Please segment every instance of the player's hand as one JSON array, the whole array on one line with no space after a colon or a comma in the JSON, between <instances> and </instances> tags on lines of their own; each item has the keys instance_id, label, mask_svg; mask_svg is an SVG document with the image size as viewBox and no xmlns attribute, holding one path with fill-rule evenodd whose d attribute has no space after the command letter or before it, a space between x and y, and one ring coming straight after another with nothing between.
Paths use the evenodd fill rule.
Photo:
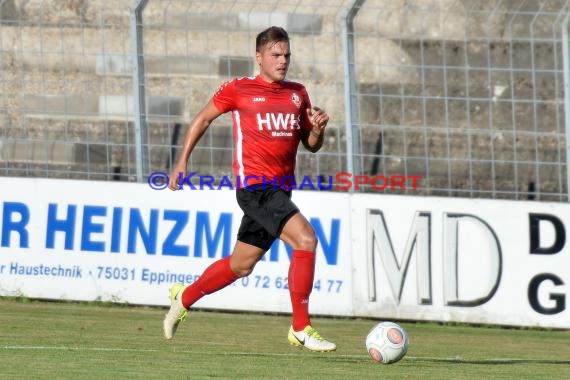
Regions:
<instances>
[{"instance_id":1,"label":"player's hand","mask_svg":"<svg viewBox=\"0 0 570 380\"><path fill-rule=\"evenodd\" d=\"M312 129L315 133L320 134L324 129L329 121L329 117L325 110L315 106L311 108L307 108L307 116L313 128Z\"/></svg>"}]
</instances>

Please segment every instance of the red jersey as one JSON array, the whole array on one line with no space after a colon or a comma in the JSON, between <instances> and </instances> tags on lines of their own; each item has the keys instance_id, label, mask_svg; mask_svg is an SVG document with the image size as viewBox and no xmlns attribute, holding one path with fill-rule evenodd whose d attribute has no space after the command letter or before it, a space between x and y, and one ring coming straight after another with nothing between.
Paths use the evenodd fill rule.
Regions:
<instances>
[{"instance_id":1,"label":"red jersey","mask_svg":"<svg viewBox=\"0 0 570 380\"><path fill-rule=\"evenodd\" d=\"M302 84L286 81L275 83L268 83L258 76L233 79L223 84L213 96L213 103L223 113L232 111L234 148L233 165L235 175L242 182L246 177L248 185L262 182L262 177L272 181L275 177L280 180L286 176L293 176L295 168L297 151L302 131L308 132L312 127L306 113L306 109L312 107L306 89Z\"/></svg>"}]
</instances>

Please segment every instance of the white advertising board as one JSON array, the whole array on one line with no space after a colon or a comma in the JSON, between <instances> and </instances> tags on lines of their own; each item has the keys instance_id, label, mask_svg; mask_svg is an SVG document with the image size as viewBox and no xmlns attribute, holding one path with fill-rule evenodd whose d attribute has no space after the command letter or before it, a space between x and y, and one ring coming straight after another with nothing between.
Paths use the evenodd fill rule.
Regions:
<instances>
[{"instance_id":1,"label":"white advertising board","mask_svg":"<svg viewBox=\"0 0 570 380\"><path fill-rule=\"evenodd\" d=\"M570 253L567 248L565 230L570 220L570 205L557 203L487 200L295 191L293 199L313 226L319 240L314 289L311 298L311 313L316 314L394 319L427 320L564 328L570 328L570 313L566 307L570 277ZM0 296L22 295L33 298L111 301L150 305L168 305L168 287L174 282L192 283L212 263L231 252L242 215L232 190L185 190L176 192L152 190L147 184L37 179L0 178ZM290 301L287 286L289 251L282 242L277 242L249 276L222 290L199 300L195 307L290 313Z\"/></svg>"},{"instance_id":2,"label":"white advertising board","mask_svg":"<svg viewBox=\"0 0 570 380\"><path fill-rule=\"evenodd\" d=\"M0 296L22 295L33 298L111 301L150 305L168 305L168 287L174 282L192 283L207 266L231 252L242 215L232 190L184 190L175 192L153 190L146 184L61 180L0 178ZM316 264L315 285L311 298L311 312L317 314L352 315L351 263L348 230L349 211L347 194L317 193L297 193L292 198L312 224L319 239ZM290 312L290 300L287 285L289 262L288 250L282 242L277 242L249 277L240 279L226 289L199 300L195 307L238 310Z\"/></svg>"},{"instance_id":3,"label":"white advertising board","mask_svg":"<svg viewBox=\"0 0 570 380\"><path fill-rule=\"evenodd\" d=\"M566 306L570 277L570 252L565 245L565 229L570 222L570 205L535 202L367 195L359 194L351 197L354 278L353 276L355 315L381 318L448 321L527 326L570 327L570 313Z\"/></svg>"}]
</instances>

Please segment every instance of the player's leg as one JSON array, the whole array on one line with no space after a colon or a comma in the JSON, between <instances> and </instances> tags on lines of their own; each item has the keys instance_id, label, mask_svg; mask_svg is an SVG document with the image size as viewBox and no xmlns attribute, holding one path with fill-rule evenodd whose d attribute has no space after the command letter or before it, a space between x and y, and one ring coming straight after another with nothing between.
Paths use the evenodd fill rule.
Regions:
<instances>
[{"instance_id":1,"label":"player's leg","mask_svg":"<svg viewBox=\"0 0 570 380\"><path fill-rule=\"evenodd\" d=\"M174 284L171 288L170 292L171 306L163 322L164 334L167 339L172 339L180 322L185 319L189 308L196 302L204 296L215 292L224 288L232 283L238 278L249 275L253 269L255 265L261 258L265 252L265 250L237 240L231 255L216 261L206 268L202 274L195 282L188 286L180 284Z\"/></svg>"},{"instance_id":2,"label":"player's leg","mask_svg":"<svg viewBox=\"0 0 570 380\"><path fill-rule=\"evenodd\" d=\"M312 326L309 315L309 299L313 286L315 263L315 251L318 242L312 227L304 216L299 211L285 223L281 232L280 238L293 248L293 252L288 277L288 281L293 313L293 319L288 338L290 343L297 346L303 346L314 351L332 351L336 349L336 345L326 340L319 335Z\"/></svg>"},{"instance_id":3,"label":"player's leg","mask_svg":"<svg viewBox=\"0 0 570 380\"><path fill-rule=\"evenodd\" d=\"M293 310L293 319L292 326L295 331L299 331L311 323L308 310L309 298L313 286L315 263L315 252L317 240L313 231L312 227L301 213L296 213L285 225L282 231L280 238L293 248L293 252L288 275L288 282L291 298Z\"/></svg>"},{"instance_id":4,"label":"player's leg","mask_svg":"<svg viewBox=\"0 0 570 380\"><path fill-rule=\"evenodd\" d=\"M217 261L210 265L196 281L185 289L181 296L183 306L188 309L203 296L213 293L229 285L239 278L249 275L257 262L261 259L265 251L259 248L249 244L237 241L231 255Z\"/></svg>"}]
</instances>

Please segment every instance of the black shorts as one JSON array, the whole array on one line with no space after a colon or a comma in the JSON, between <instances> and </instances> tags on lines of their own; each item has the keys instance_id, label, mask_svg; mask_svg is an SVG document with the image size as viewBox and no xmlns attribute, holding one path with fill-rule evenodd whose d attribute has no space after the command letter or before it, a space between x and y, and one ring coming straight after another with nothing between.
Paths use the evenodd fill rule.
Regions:
<instances>
[{"instance_id":1,"label":"black shorts","mask_svg":"<svg viewBox=\"0 0 570 380\"><path fill-rule=\"evenodd\" d=\"M291 199L291 192L278 188L269 187L264 189L259 189L243 188L236 191L236 196L238 204L244 213L237 235L237 240L257 247L267 251L273 243L280 235L285 223L294 215L300 211Z\"/></svg>"}]
</instances>

